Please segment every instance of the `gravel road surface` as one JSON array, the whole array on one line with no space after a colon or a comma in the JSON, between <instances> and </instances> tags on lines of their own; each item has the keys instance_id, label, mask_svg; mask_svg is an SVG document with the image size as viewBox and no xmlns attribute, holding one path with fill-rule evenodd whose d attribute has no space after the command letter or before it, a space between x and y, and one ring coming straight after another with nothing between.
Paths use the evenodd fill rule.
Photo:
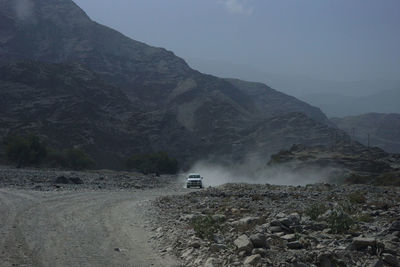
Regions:
<instances>
[{"instance_id":1,"label":"gravel road surface","mask_svg":"<svg viewBox=\"0 0 400 267\"><path fill-rule=\"evenodd\" d=\"M180 264L169 256L162 256L153 247L151 243L152 228L148 226L150 201L159 196L171 194L183 191L182 186L176 185L170 187L132 191L97 191L93 190L81 191L40 191L9 188L0 188L0 266L176 266Z\"/></svg>"}]
</instances>

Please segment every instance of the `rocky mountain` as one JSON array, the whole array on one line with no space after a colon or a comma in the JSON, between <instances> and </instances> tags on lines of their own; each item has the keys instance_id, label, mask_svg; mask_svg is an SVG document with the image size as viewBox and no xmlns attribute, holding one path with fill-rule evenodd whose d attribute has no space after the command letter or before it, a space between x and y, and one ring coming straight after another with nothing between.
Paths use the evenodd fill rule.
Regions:
<instances>
[{"instance_id":1,"label":"rocky mountain","mask_svg":"<svg viewBox=\"0 0 400 267\"><path fill-rule=\"evenodd\" d=\"M314 143L326 142L328 138L318 136L318 130L324 128L327 132L336 130L327 128L328 121L321 111L297 99L278 92L264 85L234 80L225 80L193 70L181 59L165 49L153 47L131 39L109 28L94 22L72 0L37 0L17 1L0 0L0 7L0 72L2 102L7 104L2 105L2 135L22 131L31 131L40 134L48 141L62 147L73 145L85 148L105 167L122 165L121 159L132 153L165 150L186 164L211 155L229 155L233 158L239 158L251 152L257 142L270 139L272 131L280 133L273 138L277 144L287 147L304 139L304 136L313 136ZM312 121L313 129L299 125L302 130L293 131L291 124L298 116L287 115L285 122L273 122L276 115L283 116L294 112L308 114L300 120ZM278 149L276 145L266 150L271 154ZM251 136L256 134L257 138L253 140Z\"/></svg>"},{"instance_id":2,"label":"rocky mountain","mask_svg":"<svg viewBox=\"0 0 400 267\"><path fill-rule=\"evenodd\" d=\"M391 153L400 153L400 114L369 113L357 116L351 116L340 118L331 118L332 122L336 124L341 129L345 131L350 135L354 135L354 138L365 145L368 145L368 135L370 135L370 145L379 147Z\"/></svg>"}]
</instances>

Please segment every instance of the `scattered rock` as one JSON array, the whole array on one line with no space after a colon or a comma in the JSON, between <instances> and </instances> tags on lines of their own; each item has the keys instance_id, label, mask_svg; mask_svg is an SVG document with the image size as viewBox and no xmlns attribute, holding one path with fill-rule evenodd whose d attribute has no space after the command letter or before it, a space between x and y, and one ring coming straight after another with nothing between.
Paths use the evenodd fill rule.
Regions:
<instances>
[{"instance_id":1,"label":"scattered rock","mask_svg":"<svg viewBox=\"0 0 400 267\"><path fill-rule=\"evenodd\" d=\"M223 250L227 249L227 246L223 244L212 244L209 249L212 252L220 252L218 251Z\"/></svg>"},{"instance_id":2,"label":"scattered rock","mask_svg":"<svg viewBox=\"0 0 400 267\"><path fill-rule=\"evenodd\" d=\"M367 248L368 246L375 247L376 247L377 244L376 239L372 238L368 238L356 237L357 238L353 238L353 240L348 249L353 250L361 250Z\"/></svg>"},{"instance_id":3,"label":"scattered rock","mask_svg":"<svg viewBox=\"0 0 400 267\"><path fill-rule=\"evenodd\" d=\"M272 233L282 232L284 230L279 226L272 226L269 228L271 232Z\"/></svg>"},{"instance_id":4,"label":"scattered rock","mask_svg":"<svg viewBox=\"0 0 400 267\"><path fill-rule=\"evenodd\" d=\"M266 236L264 234L258 233L250 236L250 239L252 243L255 248L263 248L267 247L266 238Z\"/></svg>"},{"instance_id":5,"label":"scattered rock","mask_svg":"<svg viewBox=\"0 0 400 267\"><path fill-rule=\"evenodd\" d=\"M251 254L254 255L258 254L262 257L268 256L267 255L267 250L264 248L256 248L252 250Z\"/></svg>"},{"instance_id":6,"label":"scattered rock","mask_svg":"<svg viewBox=\"0 0 400 267\"><path fill-rule=\"evenodd\" d=\"M384 267L384 263L379 259L377 260L376 260L368 267Z\"/></svg>"},{"instance_id":7,"label":"scattered rock","mask_svg":"<svg viewBox=\"0 0 400 267\"><path fill-rule=\"evenodd\" d=\"M253 247L253 245L251 241L248 237L248 236L244 234L240 236L234 241L234 244L237 248L238 252L245 251L243 252L249 253L252 251Z\"/></svg>"},{"instance_id":8,"label":"scattered rock","mask_svg":"<svg viewBox=\"0 0 400 267\"><path fill-rule=\"evenodd\" d=\"M222 214L214 214L213 216L212 214L212 219L216 221L224 221L226 220L226 216Z\"/></svg>"},{"instance_id":9,"label":"scattered rock","mask_svg":"<svg viewBox=\"0 0 400 267\"><path fill-rule=\"evenodd\" d=\"M155 202L162 217L162 231L165 235L161 240L172 237L174 246L167 242L165 247L173 247L173 253L181 256L185 266L199 266L204 264L207 258L215 258L218 262L217 266L253 266L307 266L339 267L350 266L378 266L383 263L387 266L395 266L400 247L396 221L400 213L400 206L397 201L400 189L396 188L383 188L364 185L328 185L288 186L235 184L228 184L214 188L210 188L185 195L179 195ZM351 205L341 207L352 212L348 215L355 221L352 228L337 235L330 219L335 209L341 205ZM189 214L200 214L204 216L212 214L213 221L203 229L212 232L209 239L196 239L194 230L189 219L183 217ZM305 214L307 209L313 206L320 202L323 206L320 212L331 210L315 220ZM364 203L348 204L348 195L354 196L354 192L362 192L366 199ZM192 241L198 241L200 247L193 249ZM378 212L379 216L371 216L372 211Z\"/></svg>"},{"instance_id":10,"label":"scattered rock","mask_svg":"<svg viewBox=\"0 0 400 267\"><path fill-rule=\"evenodd\" d=\"M383 253L382 256L382 260L389 265L394 267L398 267L400 266L399 261L396 256L395 256L391 254Z\"/></svg>"},{"instance_id":11,"label":"scattered rock","mask_svg":"<svg viewBox=\"0 0 400 267\"><path fill-rule=\"evenodd\" d=\"M292 241L294 242L289 242L287 245L288 248L291 249L300 249L302 248L302 244L298 241Z\"/></svg>"},{"instance_id":12,"label":"scattered rock","mask_svg":"<svg viewBox=\"0 0 400 267\"><path fill-rule=\"evenodd\" d=\"M295 234L288 234L280 237L282 238L280 239L283 239L289 242L295 241L297 239Z\"/></svg>"},{"instance_id":13,"label":"scattered rock","mask_svg":"<svg viewBox=\"0 0 400 267\"><path fill-rule=\"evenodd\" d=\"M218 266L218 262L217 259L216 259L212 257L210 258L208 258L205 263L204 266L205 267L214 267Z\"/></svg>"},{"instance_id":14,"label":"scattered rock","mask_svg":"<svg viewBox=\"0 0 400 267\"><path fill-rule=\"evenodd\" d=\"M398 231L400 232L400 220L396 220L398 221L394 221L391 225L389 229L389 232L393 232Z\"/></svg>"},{"instance_id":15,"label":"scattered rock","mask_svg":"<svg viewBox=\"0 0 400 267\"><path fill-rule=\"evenodd\" d=\"M189 248L187 249L182 253L181 257L184 259L187 259L192 256L190 255L192 254L194 249L193 248Z\"/></svg>"},{"instance_id":16,"label":"scattered rock","mask_svg":"<svg viewBox=\"0 0 400 267\"><path fill-rule=\"evenodd\" d=\"M263 222L263 220L259 217L247 217L243 218L238 221L233 222L232 225L238 229L239 231L244 232L254 227L255 225L264 223Z\"/></svg>"},{"instance_id":17,"label":"scattered rock","mask_svg":"<svg viewBox=\"0 0 400 267\"><path fill-rule=\"evenodd\" d=\"M201 245L199 241L193 241L188 245L191 247L196 248L200 248Z\"/></svg>"},{"instance_id":18,"label":"scattered rock","mask_svg":"<svg viewBox=\"0 0 400 267\"><path fill-rule=\"evenodd\" d=\"M70 182L74 184L82 184L84 183L82 179L78 177L73 177L69 178Z\"/></svg>"},{"instance_id":19,"label":"scattered rock","mask_svg":"<svg viewBox=\"0 0 400 267\"><path fill-rule=\"evenodd\" d=\"M245 259L244 264L246 266L255 266L260 262L261 258L262 257L258 254L253 255L249 256Z\"/></svg>"},{"instance_id":20,"label":"scattered rock","mask_svg":"<svg viewBox=\"0 0 400 267\"><path fill-rule=\"evenodd\" d=\"M63 176L58 176L60 177L57 177L55 181L54 182L54 183L59 184L69 184L70 182L70 181L67 177Z\"/></svg>"}]
</instances>

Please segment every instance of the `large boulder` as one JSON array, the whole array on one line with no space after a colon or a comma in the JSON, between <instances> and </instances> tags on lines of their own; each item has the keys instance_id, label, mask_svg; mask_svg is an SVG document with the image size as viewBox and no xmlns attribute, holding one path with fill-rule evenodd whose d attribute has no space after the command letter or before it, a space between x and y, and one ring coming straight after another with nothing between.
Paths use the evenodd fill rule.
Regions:
<instances>
[{"instance_id":1,"label":"large boulder","mask_svg":"<svg viewBox=\"0 0 400 267\"><path fill-rule=\"evenodd\" d=\"M246 217L236 221L232 222L232 226L234 226L237 230L241 232L245 232L253 228L254 226L262 224L265 222L263 218L257 217Z\"/></svg>"},{"instance_id":2,"label":"large boulder","mask_svg":"<svg viewBox=\"0 0 400 267\"><path fill-rule=\"evenodd\" d=\"M252 243L255 248L263 248L267 247L266 237L265 235L261 233L257 233L250 236L250 239Z\"/></svg>"},{"instance_id":3,"label":"large boulder","mask_svg":"<svg viewBox=\"0 0 400 267\"><path fill-rule=\"evenodd\" d=\"M253 247L253 245L251 241L247 235L244 234L240 236L234 241L234 244L237 248L238 252L245 251L246 253L250 253L252 251Z\"/></svg>"}]
</instances>

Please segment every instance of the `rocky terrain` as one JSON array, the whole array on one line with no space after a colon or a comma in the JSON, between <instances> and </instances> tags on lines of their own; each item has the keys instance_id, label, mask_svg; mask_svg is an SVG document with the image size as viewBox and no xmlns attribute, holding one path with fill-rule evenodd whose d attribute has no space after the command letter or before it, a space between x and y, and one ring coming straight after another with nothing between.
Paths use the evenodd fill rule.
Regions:
<instances>
[{"instance_id":1,"label":"rocky terrain","mask_svg":"<svg viewBox=\"0 0 400 267\"><path fill-rule=\"evenodd\" d=\"M165 253L172 253L182 260L184 266L399 266L400 248L400 189L391 187L377 187L362 185L345 186L325 184L318 184L303 186L281 186L269 185L228 184L191 193L185 195L161 197L154 203L158 216L158 224L154 227L155 231L153 238L160 243L159 249Z\"/></svg>"},{"instance_id":2,"label":"rocky terrain","mask_svg":"<svg viewBox=\"0 0 400 267\"><path fill-rule=\"evenodd\" d=\"M370 137L370 145L379 147L391 153L400 153L400 114L393 113L389 114L381 113L369 113L357 116L350 116L339 118L332 118L331 121L337 125L341 129L345 131L355 139L365 145L368 145L368 134ZM390 99L398 99L398 97L393 97Z\"/></svg>"},{"instance_id":3,"label":"rocky terrain","mask_svg":"<svg viewBox=\"0 0 400 267\"><path fill-rule=\"evenodd\" d=\"M4 216L0 216L0 256L4 265L51 265L56 266L75 265L96 266L102 265L177 266L399 266L400 249L400 187L389 187L365 185L312 184L305 186L282 186L266 184L226 184L201 190L184 188L182 181L178 176L157 176L105 170L87 171L70 171L50 169L17 169L1 165L0 172L0 211Z\"/></svg>"},{"instance_id":4,"label":"rocky terrain","mask_svg":"<svg viewBox=\"0 0 400 267\"><path fill-rule=\"evenodd\" d=\"M18 169L7 166L0 166L0 187L19 189L28 189L38 191L85 191L89 190L104 191L118 191L145 190L155 188L165 188L176 183L176 176L166 175L157 176L155 175L144 175L139 173L104 170L84 171L72 171L52 169Z\"/></svg>"},{"instance_id":5,"label":"rocky terrain","mask_svg":"<svg viewBox=\"0 0 400 267\"><path fill-rule=\"evenodd\" d=\"M297 99L274 90L263 84L246 82L232 79L228 80L204 74L190 68L185 61L165 49L153 47L131 39L107 27L94 22L72 1L31 0L25 1L0 1L0 99L1 103L0 132L2 138L9 134L33 132L56 148L79 147L87 151L103 168L123 168L125 159L133 154L153 152L162 150L177 158L183 167L188 167L197 160L205 158L239 160L256 151L264 157L305 140L312 144L326 144L337 129L329 128L331 124L319 109ZM302 122L309 126L293 130L293 124ZM272 136L271 132L280 132L274 137L274 143L268 143ZM21 3L27 5L22 14L19 9ZM256 132L256 142L252 140ZM299 113L306 114L300 118ZM261 146L261 150L253 150Z\"/></svg>"}]
</instances>

